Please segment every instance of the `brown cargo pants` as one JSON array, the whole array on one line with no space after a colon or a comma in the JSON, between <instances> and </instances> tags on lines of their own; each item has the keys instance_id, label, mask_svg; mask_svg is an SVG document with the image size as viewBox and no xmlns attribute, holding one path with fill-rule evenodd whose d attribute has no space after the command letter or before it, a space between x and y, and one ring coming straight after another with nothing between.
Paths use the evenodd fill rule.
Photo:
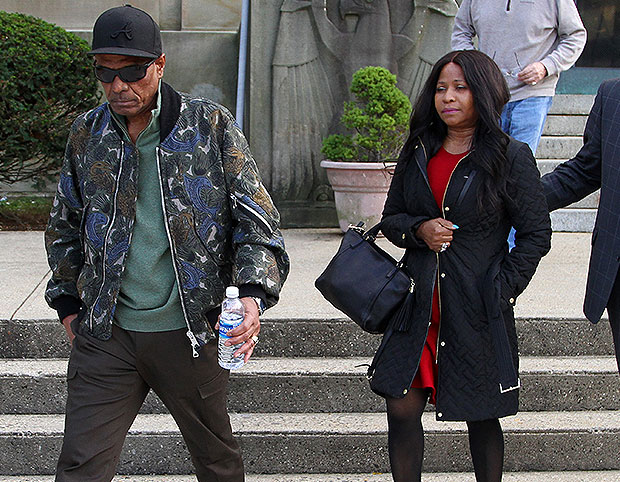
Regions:
<instances>
[{"instance_id":1,"label":"brown cargo pants","mask_svg":"<svg viewBox=\"0 0 620 482\"><path fill-rule=\"evenodd\" d=\"M184 330L151 333L131 332L114 326L111 340L105 341L98 340L85 333L78 333L74 341L68 366L68 394L63 445L57 467L56 482L110 482L114 476L126 435L151 388L156 393L174 417L190 453L199 482L244 482L244 471L239 448L233 437L226 407L228 371L221 369L217 362L217 342L213 340L201 350L199 358L193 358L189 342ZM149 470L140 460L133 460L132 465ZM163 453L161 459L165 459L169 454Z\"/></svg>"}]
</instances>

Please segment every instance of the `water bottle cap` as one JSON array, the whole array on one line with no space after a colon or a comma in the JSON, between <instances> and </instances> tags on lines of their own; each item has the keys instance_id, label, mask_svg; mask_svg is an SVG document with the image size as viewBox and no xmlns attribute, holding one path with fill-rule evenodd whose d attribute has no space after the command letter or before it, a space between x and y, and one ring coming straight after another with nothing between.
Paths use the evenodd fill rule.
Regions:
<instances>
[{"instance_id":1,"label":"water bottle cap","mask_svg":"<svg viewBox=\"0 0 620 482\"><path fill-rule=\"evenodd\" d=\"M229 298L238 298L239 296L239 291L238 287L234 286L230 286L226 288L226 297Z\"/></svg>"}]
</instances>

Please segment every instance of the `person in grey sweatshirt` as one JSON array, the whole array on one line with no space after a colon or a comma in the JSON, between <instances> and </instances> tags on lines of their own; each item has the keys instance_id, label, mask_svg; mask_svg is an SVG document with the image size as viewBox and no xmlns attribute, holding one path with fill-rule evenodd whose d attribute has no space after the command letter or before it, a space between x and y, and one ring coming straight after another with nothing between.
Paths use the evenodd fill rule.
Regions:
<instances>
[{"instance_id":1,"label":"person in grey sweatshirt","mask_svg":"<svg viewBox=\"0 0 620 482\"><path fill-rule=\"evenodd\" d=\"M502 129L517 140L527 143L535 154L560 73L568 69L576 62L585 45L587 35L575 4L574 0L463 0L456 16L451 41L452 50L467 50L475 48L474 37L478 37L478 48L492 58L498 64L509 86L511 97L502 114Z\"/></svg>"}]
</instances>

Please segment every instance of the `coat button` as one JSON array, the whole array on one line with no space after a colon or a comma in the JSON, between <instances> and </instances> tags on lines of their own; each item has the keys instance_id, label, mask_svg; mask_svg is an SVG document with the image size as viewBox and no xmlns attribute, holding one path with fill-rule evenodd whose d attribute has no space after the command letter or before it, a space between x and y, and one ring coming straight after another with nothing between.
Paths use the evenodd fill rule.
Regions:
<instances>
[{"instance_id":1,"label":"coat button","mask_svg":"<svg viewBox=\"0 0 620 482\"><path fill-rule=\"evenodd\" d=\"M440 277L441 275L441 278L445 278L446 274L445 273L441 273Z\"/></svg>"},{"instance_id":2,"label":"coat button","mask_svg":"<svg viewBox=\"0 0 620 482\"><path fill-rule=\"evenodd\" d=\"M402 237L403 240L406 239L406 234L404 233L403 232Z\"/></svg>"},{"instance_id":3,"label":"coat button","mask_svg":"<svg viewBox=\"0 0 620 482\"><path fill-rule=\"evenodd\" d=\"M443 415L442 412L438 412L437 415L438 418L442 418Z\"/></svg>"},{"instance_id":4,"label":"coat button","mask_svg":"<svg viewBox=\"0 0 620 482\"><path fill-rule=\"evenodd\" d=\"M509 303L514 304L515 300L514 298L510 298L509 301Z\"/></svg>"},{"instance_id":5,"label":"coat button","mask_svg":"<svg viewBox=\"0 0 620 482\"><path fill-rule=\"evenodd\" d=\"M408 390L406 389L403 390L403 395L406 395L408 392Z\"/></svg>"},{"instance_id":6,"label":"coat button","mask_svg":"<svg viewBox=\"0 0 620 482\"><path fill-rule=\"evenodd\" d=\"M445 341L442 341L440 344L440 346L444 347L445 345Z\"/></svg>"},{"instance_id":7,"label":"coat button","mask_svg":"<svg viewBox=\"0 0 620 482\"><path fill-rule=\"evenodd\" d=\"M451 209L447 206L443 209L445 209L445 211L449 211Z\"/></svg>"}]
</instances>

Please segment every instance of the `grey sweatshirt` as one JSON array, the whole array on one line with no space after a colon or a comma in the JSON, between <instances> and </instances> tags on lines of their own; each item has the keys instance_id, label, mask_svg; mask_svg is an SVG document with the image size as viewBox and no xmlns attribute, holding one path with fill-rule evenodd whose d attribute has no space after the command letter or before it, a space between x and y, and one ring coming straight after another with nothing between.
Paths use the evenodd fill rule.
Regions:
<instances>
[{"instance_id":1,"label":"grey sweatshirt","mask_svg":"<svg viewBox=\"0 0 620 482\"><path fill-rule=\"evenodd\" d=\"M573 0L463 0L456 16L451 40L452 50L466 50L475 48L473 38L477 35L479 49L494 59L502 71L510 89L511 102L537 96L553 96L560 72L568 69L576 62L585 45L587 34ZM516 74L528 65L541 60L549 75L535 86L525 84L517 79Z\"/></svg>"}]
</instances>

